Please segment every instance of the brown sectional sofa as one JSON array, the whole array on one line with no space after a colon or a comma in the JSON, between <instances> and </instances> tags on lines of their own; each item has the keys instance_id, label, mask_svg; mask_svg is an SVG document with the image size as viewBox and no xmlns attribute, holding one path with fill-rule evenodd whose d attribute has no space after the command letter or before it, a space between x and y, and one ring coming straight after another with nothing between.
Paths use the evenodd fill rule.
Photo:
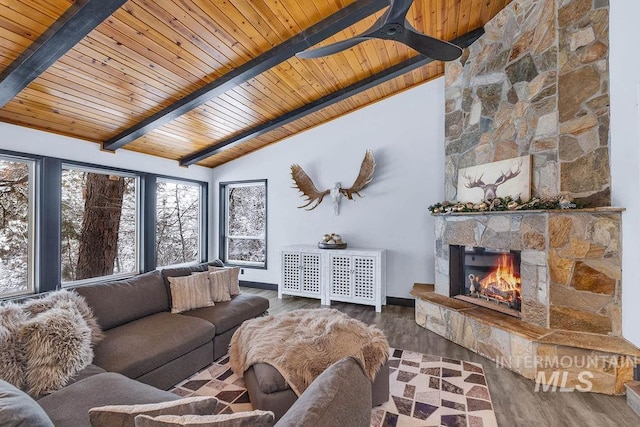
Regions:
<instances>
[{"instance_id":1,"label":"brown sectional sofa","mask_svg":"<svg viewBox=\"0 0 640 427\"><path fill-rule=\"evenodd\" d=\"M91 408L108 405L129 405L172 401L181 397L166 390L226 354L231 336L244 320L259 316L269 308L268 299L253 295L237 295L229 301L179 314L170 313L171 306L168 277L186 275L208 269L208 263L195 266L155 271L127 279L75 288L75 292L83 296L92 309L105 336L94 348L94 362L75 376L64 388L40 398L36 402L23 392L18 397L6 389L7 384L0 380L0 425L42 427L90 427L88 412ZM289 427L301 425L328 426L342 425L369 426L371 403L371 383L357 363L348 357L326 370L300 397L285 415L276 425ZM214 265L222 265L218 260Z\"/></svg>"},{"instance_id":2,"label":"brown sectional sofa","mask_svg":"<svg viewBox=\"0 0 640 427\"><path fill-rule=\"evenodd\" d=\"M268 299L254 295L236 295L230 301L180 314L170 313L171 305L168 277L189 275L194 272L207 271L208 263L194 266L168 269L146 273L127 279L100 284L79 287L74 290L87 301L106 337L94 347L94 364L110 372L116 372L161 389L167 389L226 354L231 335L245 320L259 316L268 310L269 304ZM214 261L215 265L221 266L220 261Z\"/></svg>"},{"instance_id":3,"label":"brown sectional sofa","mask_svg":"<svg viewBox=\"0 0 640 427\"><path fill-rule=\"evenodd\" d=\"M107 405L125 405L166 402L179 399L179 396L130 379L120 374L104 372L95 373L39 400L37 404L27 395L14 389L15 393L7 389L6 384L0 381L0 424L7 427L17 427L27 425L31 427L90 427L88 412L92 408ZM355 359L348 357L335 363L314 380L282 418L275 423L275 427L292 427L303 426L326 427L344 426L353 427L366 427L370 425L371 415L371 382ZM19 419L14 414L19 411L23 414ZM8 399L7 403L3 404L3 399Z\"/></svg>"}]
</instances>

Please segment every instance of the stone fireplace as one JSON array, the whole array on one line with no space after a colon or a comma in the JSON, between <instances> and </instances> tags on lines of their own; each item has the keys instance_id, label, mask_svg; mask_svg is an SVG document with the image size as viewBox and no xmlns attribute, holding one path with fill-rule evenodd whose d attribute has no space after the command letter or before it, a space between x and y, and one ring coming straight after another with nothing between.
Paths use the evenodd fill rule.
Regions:
<instances>
[{"instance_id":1,"label":"stone fireplace","mask_svg":"<svg viewBox=\"0 0 640 427\"><path fill-rule=\"evenodd\" d=\"M598 208L578 211L500 212L481 214L436 215L436 269L435 292L441 295L450 296L451 273L450 246L486 247L507 251L520 251L521 307L521 320L540 327L621 336L620 288L621 268L620 236L621 210L612 208Z\"/></svg>"},{"instance_id":2,"label":"stone fireplace","mask_svg":"<svg viewBox=\"0 0 640 427\"><path fill-rule=\"evenodd\" d=\"M556 371L568 372L566 387L578 387L585 360L597 360L590 369L593 385L590 391L612 394L622 394L624 383L633 379L633 369L640 357L640 351L621 337L621 262L620 230L622 209L606 207L568 211L501 212L436 214L436 280L433 289L414 288L413 294L416 298L416 323L531 379L543 382L552 378ZM518 251L520 256L521 309L519 318L483 304L479 305L466 299L451 298L451 279L452 273L451 246L493 248L507 252ZM569 361L570 366L562 366L562 360Z\"/></svg>"},{"instance_id":3,"label":"stone fireplace","mask_svg":"<svg viewBox=\"0 0 640 427\"><path fill-rule=\"evenodd\" d=\"M608 49L609 7L608 0L515 0L485 25L485 35L467 49L459 60L445 64L445 198L455 202L459 169L527 155L531 155L531 192L534 197L554 197L562 194L590 207L586 209L435 214L435 285L414 288L417 323L530 379L544 382L560 369L568 373L566 388L579 386L584 366L565 366L559 361L593 357L603 362L591 366L592 383L588 391L616 394L624 392L624 383L631 380L640 350L623 339L621 328L621 223L623 209L610 207ZM477 247L519 254L520 297L519 318L462 297L452 298L452 288L459 288L464 274L454 268L460 261L451 259L452 247L472 248Z\"/></svg>"}]
</instances>

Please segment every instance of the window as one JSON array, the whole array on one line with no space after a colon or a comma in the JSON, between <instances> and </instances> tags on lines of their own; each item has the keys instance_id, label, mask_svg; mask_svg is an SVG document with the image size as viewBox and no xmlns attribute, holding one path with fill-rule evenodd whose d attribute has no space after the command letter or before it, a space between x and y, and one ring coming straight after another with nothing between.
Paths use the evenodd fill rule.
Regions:
<instances>
[{"instance_id":1,"label":"window","mask_svg":"<svg viewBox=\"0 0 640 427\"><path fill-rule=\"evenodd\" d=\"M163 266L200 261L202 257L200 252L201 244L201 202L202 186L198 184L170 181L162 179L158 179L156 187L156 257L158 266Z\"/></svg>"},{"instance_id":2,"label":"window","mask_svg":"<svg viewBox=\"0 0 640 427\"><path fill-rule=\"evenodd\" d=\"M35 195L35 162L28 160L6 156L0 156L0 296L3 297L34 292L34 243L35 209L34 205Z\"/></svg>"},{"instance_id":3,"label":"window","mask_svg":"<svg viewBox=\"0 0 640 427\"><path fill-rule=\"evenodd\" d=\"M220 188L221 202L221 240L220 255L225 263L266 268L266 205L267 197L266 180L222 183Z\"/></svg>"},{"instance_id":4,"label":"window","mask_svg":"<svg viewBox=\"0 0 640 427\"><path fill-rule=\"evenodd\" d=\"M113 275L138 273L139 269L138 264L138 196L139 178L134 175L98 169L82 168L64 165L62 173L61 212L62 222L61 237L62 283L74 282Z\"/></svg>"}]
</instances>

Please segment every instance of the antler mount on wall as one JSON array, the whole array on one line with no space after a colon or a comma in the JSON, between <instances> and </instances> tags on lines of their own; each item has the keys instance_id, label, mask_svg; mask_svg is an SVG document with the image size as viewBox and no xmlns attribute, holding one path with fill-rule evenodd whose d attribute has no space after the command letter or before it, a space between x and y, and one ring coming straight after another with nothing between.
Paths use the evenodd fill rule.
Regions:
<instances>
[{"instance_id":1,"label":"antler mount on wall","mask_svg":"<svg viewBox=\"0 0 640 427\"><path fill-rule=\"evenodd\" d=\"M295 184L293 188L297 188L306 198L307 203L297 208L306 208L306 210L313 210L321 203L326 195L330 195L332 202L335 214L339 216L339 207L341 199L344 196L350 200L354 200L353 195L357 195L361 197L360 191L368 185L372 180L376 165L373 153L370 149L366 151L365 156L361 164L359 173L353 184L348 188L342 188L340 183L336 182L333 188L319 191L313 182L300 165L296 164L291 165L291 174Z\"/></svg>"}]
</instances>

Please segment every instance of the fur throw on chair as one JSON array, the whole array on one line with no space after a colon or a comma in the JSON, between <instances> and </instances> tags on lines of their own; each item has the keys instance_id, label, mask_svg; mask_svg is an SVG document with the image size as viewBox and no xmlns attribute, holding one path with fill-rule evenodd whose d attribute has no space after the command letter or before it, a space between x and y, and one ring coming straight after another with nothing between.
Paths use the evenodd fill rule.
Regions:
<instances>
[{"instance_id":1,"label":"fur throw on chair","mask_svg":"<svg viewBox=\"0 0 640 427\"><path fill-rule=\"evenodd\" d=\"M92 345L101 339L103 335L90 309L82 297L72 291L62 290L47 295L41 298L29 300L22 305L10 303L0 307L0 378L22 389L35 398L64 387L73 376L92 362L93 358Z\"/></svg>"},{"instance_id":2,"label":"fur throw on chair","mask_svg":"<svg viewBox=\"0 0 640 427\"><path fill-rule=\"evenodd\" d=\"M375 326L368 326L360 321L334 309L300 309L273 316L268 316L249 320L243 323L233 336L230 345L230 366L235 373L240 376L252 365L258 363L268 363L277 369L299 397L314 379L335 362L347 356L352 356L358 361L369 378L373 381L379 369L389 358L389 345L383 332Z\"/></svg>"}]
</instances>

